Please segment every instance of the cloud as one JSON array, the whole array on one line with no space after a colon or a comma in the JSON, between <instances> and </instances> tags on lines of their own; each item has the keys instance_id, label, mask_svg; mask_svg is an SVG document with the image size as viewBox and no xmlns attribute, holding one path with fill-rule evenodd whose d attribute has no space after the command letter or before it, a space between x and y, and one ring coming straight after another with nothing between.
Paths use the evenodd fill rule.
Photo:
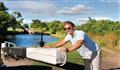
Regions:
<instances>
[{"instance_id":1,"label":"cloud","mask_svg":"<svg viewBox=\"0 0 120 70\"><path fill-rule=\"evenodd\" d=\"M88 13L88 12L91 8L85 5L80 4L72 7L66 7L63 9L58 11L57 13L62 14L74 15L77 14L83 14Z\"/></svg>"},{"instance_id":2,"label":"cloud","mask_svg":"<svg viewBox=\"0 0 120 70\"><path fill-rule=\"evenodd\" d=\"M47 0L45 1L5 1L6 5L10 8L9 9L13 10L26 12L30 14L36 13L41 14L50 14L54 12L55 12L55 7L53 3L51 1Z\"/></svg>"},{"instance_id":3,"label":"cloud","mask_svg":"<svg viewBox=\"0 0 120 70\"><path fill-rule=\"evenodd\" d=\"M80 23L81 24L87 23L86 22L90 19L86 18L77 18L76 21ZM114 20L112 18L106 17L92 17L93 19L98 20Z\"/></svg>"},{"instance_id":4,"label":"cloud","mask_svg":"<svg viewBox=\"0 0 120 70\"><path fill-rule=\"evenodd\" d=\"M93 19L100 20L114 20L112 18L108 17L93 17Z\"/></svg>"},{"instance_id":5,"label":"cloud","mask_svg":"<svg viewBox=\"0 0 120 70\"><path fill-rule=\"evenodd\" d=\"M120 2L119 0L99 0L102 2L112 3L113 2Z\"/></svg>"},{"instance_id":6,"label":"cloud","mask_svg":"<svg viewBox=\"0 0 120 70\"><path fill-rule=\"evenodd\" d=\"M81 24L79 25L86 23L88 20L88 18L78 18L75 20Z\"/></svg>"},{"instance_id":7,"label":"cloud","mask_svg":"<svg viewBox=\"0 0 120 70\"><path fill-rule=\"evenodd\" d=\"M24 19L23 22L24 23L32 23L32 20L28 19Z\"/></svg>"}]
</instances>

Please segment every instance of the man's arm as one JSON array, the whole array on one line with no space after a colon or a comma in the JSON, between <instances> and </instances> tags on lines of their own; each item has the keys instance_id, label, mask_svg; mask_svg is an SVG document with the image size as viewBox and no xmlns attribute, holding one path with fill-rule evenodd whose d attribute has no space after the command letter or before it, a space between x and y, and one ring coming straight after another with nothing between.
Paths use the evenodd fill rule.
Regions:
<instances>
[{"instance_id":1,"label":"man's arm","mask_svg":"<svg viewBox=\"0 0 120 70\"><path fill-rule=\"evenodd\" d=\"M68 42L64 40L63 40L57 43L53 46L44 46L44 48L56 48L61 46L65 44L66 43Z\"/></svg>"},{"instance_id":2,"label":"man's arm","mask_svg":"<svg viewBox=\"0 0 120 70\"><path fill-rule=\"evenodd\" d=\"M71 46L73 47L66 48L67 52L73 51L76 50L82 46L83 42L83 40L78 40L75 45Z\"/></svg>"},{"instance_id":3,"label":"man's arm","mask_svg":"<svg viewBox=\"0 0 120 70\"><path fill-rule=\"evenodd\" d=\"M65 44L67 41L63 40L59 42L52 47L55 47L56 48L61 46Z\"/></svg>"}]
</instances>

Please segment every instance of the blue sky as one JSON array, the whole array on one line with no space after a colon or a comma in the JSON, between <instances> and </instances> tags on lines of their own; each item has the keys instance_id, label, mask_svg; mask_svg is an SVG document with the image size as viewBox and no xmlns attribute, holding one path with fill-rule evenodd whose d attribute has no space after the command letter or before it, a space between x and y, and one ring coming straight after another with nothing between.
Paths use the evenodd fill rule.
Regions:
<instances>
[{"instance_id":1,"label":"blue sky","mask_svg":"<svg viewBox=\"0 0 120 70\"><path fill-rule=\"evenodd\" d=\"M101 19L108 19L116 21L120 20L120 0L0 0L2 2L4 2L5 6L9 9L8 12L11 13L14 11L17 11L21 13L24 19L24 22L27 23L31 22L32 19L40 19L41 21L45 21L47 22L56 20L65 21L71 21L75 23L77 25L81 25L79 24L83 23L88 20L88 17L91 17L98 20Z\"/></svg>"}]
</instances>

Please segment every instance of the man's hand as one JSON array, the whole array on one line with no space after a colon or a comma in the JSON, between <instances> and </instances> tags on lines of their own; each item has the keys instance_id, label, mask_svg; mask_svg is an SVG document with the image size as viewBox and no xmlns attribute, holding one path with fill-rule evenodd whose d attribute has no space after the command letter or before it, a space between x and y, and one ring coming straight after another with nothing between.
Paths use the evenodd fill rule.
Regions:
<instances>
[{"instance_id":1,"label":"man's hand","mask_svg":"<svg viewBox=\"0 0 120 70\"><path fill-rule=\"evenodd\" d=\"M42 48L51 48L51 46L45 46Z\"/></svg>"}]
</instances>

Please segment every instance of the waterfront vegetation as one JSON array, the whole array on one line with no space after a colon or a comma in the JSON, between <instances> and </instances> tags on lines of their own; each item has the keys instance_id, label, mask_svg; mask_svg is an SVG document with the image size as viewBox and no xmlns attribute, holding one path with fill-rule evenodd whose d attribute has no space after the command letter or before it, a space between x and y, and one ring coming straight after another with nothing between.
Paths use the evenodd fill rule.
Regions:
<instances>
[{"instance_id":1,"label":"waterfront vegetation","mask_svg":"<svg viewBox=\"0 0 120 70\"><path fill-rule=\"evenodd\" d=\"M20 12L13 12L12 14L7 12L8 8L6 8L3 2L0 2L0 32L1 32L0 36L4 35L4 33L8 34L9 33L13 34L15 33L17 34L23 32L25 28L26 28L34 32L45 33L51 34L50 35L55 37L59 39L57 40L59 41L53 42L47 45L51 45L51 46L63 39L64 39L65 35L66 35L64 31L63 22L59 21L60 20L56 20L49 22L43 22L39 19L33 19L31 24L30 22L30 25L26 24L28 23L23 23L24 18L23 20L21 13L20 15ZM101 48L105 48L104 47L113 51L116 52L120 53L120 21L104 20L105 19L101 20L96 20L91 17L87 17L89 18L87 22L86 20L86 23L79 25L76 26L76 29L85 31L96 43L98 43ZM68 62L74 63L77 64L83 64L82 57L81 59L80 55L75 51L68 53ZM53 65L45 64L40 62L36 62L33 64L37 65L46 66L52 66L54 70L59 70L59 67L57 67ZM71 46L71 44L70 43L66 43L68 44L64 46ZM0 40L2 38L1 36ZM109 55L109 54L110 53L106 54ZM104 56L106 56L105 54Z\"/></svg>"},{"instance_id":2,"label":"waterfront vegetation","mask_svg":"<svg viewBox=\"0 0 120 70\"><path fill-rule=\"evenodd\" d=\"M102 49L102 61L107 60L105 59L111 56L115 57L115 58L118 56L113 56L118 54L114 54L110 52L108 52L111 51L115 53L120 53L120 21L103 20L97 20L90 18L89 19L85 24L84 24L80 26L76 26L76 29L85 31L95 42L99 44L99 45ZM68 53L68 64L69 62L74 63L79 65L83 65L83 60L81 56L79 55L77 51L73 51L73 52ZM59 39L58 40L58 41L50 43L51 44L47 44L51 46L63 39L64 39L64 38L66 34L65 35L64 31L61 31L57 30L53 35L51 32L51 35ZM53 69L54 70L58 69L59 70L63 70L62 68L52 65L50 65ZM71 46L70 42L65 45L64 46L64 47L68 47ZM39 63L37 62L37 63L34 64L41 65L41 63ZM103 66L104 68L104 64L107 64L103 62ZM108 49L109 51L107 51L104 49ZM42 64L44 65L43 62ZM109 68L109 63L108 66Z\"/></svg>"},{"instance_id":3,"label":"waterfront vegetation","mask_svg":"<svg viewBox=\"0 0 120 70\"><path fill-rule=\"evenodd\" d=\"M7 12L8 8L6 7L5 6L3 2L0 2L0 29L1 35L3 34L7 34L11 32L11 34L14 33L21 33L27 30L24 29L29 29L30 31L42 33L46 33L50 34L55 37L59 38L59 40L63 39L65 36L66 35L64 31L63 22L62 22L58 20L56 20L48 22L43 22L39 19L33 19L31 23L30 24L29 26L27 23L23 23L24 18L22 18L22 14L20 12L16 12L10 13ZM102 47L106 47L119 48L120 46L120 21L104 20L105 19L101 20L96 20L91 17L88 17L88 21L86 21L86 23L79 25L76 26L76 29L85 31L90 37Z\"/></svg>"}]
</instances>

